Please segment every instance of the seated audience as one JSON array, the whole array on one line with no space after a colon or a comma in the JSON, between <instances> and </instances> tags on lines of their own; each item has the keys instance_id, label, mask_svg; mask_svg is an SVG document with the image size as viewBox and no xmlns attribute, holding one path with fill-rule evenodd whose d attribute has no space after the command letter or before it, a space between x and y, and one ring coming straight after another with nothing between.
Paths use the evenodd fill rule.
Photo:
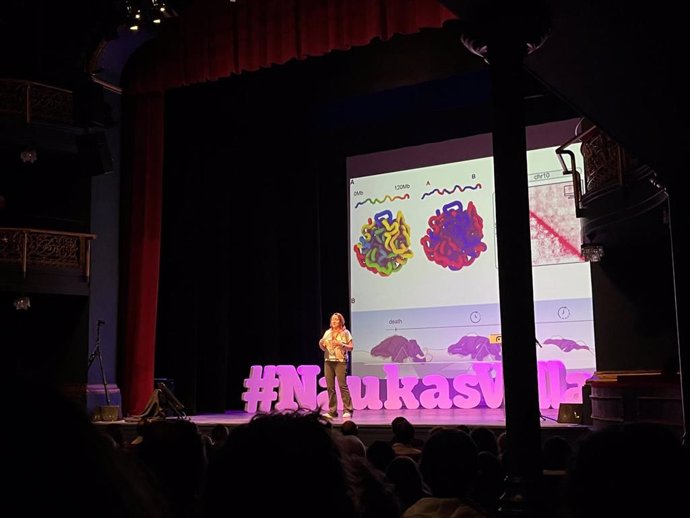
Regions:
<instances>
[{"instance_id":1,"label":"seated audience","mask_svg":"<svg viewBox=\"0 0 690 518\"><path fill-rule=\"evenodd\" d=\"M408 508L402 515L406 518L450 517L457 518L482 518L489 516L469 496L470 490L477 474L478 466L478 454L475 444L467 433L454 429L442 429L429 436L423 448L420 463L420 470L424 481L429 488L432 496L422 498Z\"/></svg>"},{"instance_id":2,"label":"seated audience","mask_svg":"<svg viewBox=\"0 0 690 518\"><path fill-rule=\"evenodd\" d=\"M209 518L237 515L237 509L245 509L244 514L255 516L327 516L331 518L352 518L356 512L343 456L332 435L332 430L318 413L297 411L280 413L256 414L247 424L233 428L225 445L209 466L207 487L204 498L203 515Z\"/></svg>"},{"instance_id":3,"label":"seated audience","mask_svg":"<svg viewBox=\"0 0 690 518\"><path fill-rule=\"evenodd\" d=\"M574 518L593 518L617 516L679 516L685 505L685 497L690 486L688 462L688 450L683 447L678 437L668 428L661 425L644 423L611 426L593 432L576 444L573 460L566 476L565 489L568 509Z\"/></svg>"}]
</instances>

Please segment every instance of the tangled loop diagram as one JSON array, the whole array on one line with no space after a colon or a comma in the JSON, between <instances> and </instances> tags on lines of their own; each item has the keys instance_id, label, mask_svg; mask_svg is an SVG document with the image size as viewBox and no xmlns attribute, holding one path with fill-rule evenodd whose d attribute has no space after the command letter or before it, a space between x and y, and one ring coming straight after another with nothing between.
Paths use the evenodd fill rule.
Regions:
<instances>
[{"instance_id":1,"label":"tangled loop diagram","mask_svg":"<svg viewBox=\"0 0 690 518\"><path fill-rule=\"evenodd\" d=\"M483 235L483 220L477 213L475 205L470 200L465 211L460 201L456 201L443 206L442 212L437 209L434 215L429 218L426 234L420 241L426 255L428 259L445 268L456 271L472 264L479 256L483 252L487 250L487 245L482 241Z\"/></svg>"},{"instance_id":2,"label":"tangled loop diagram","mask_svg":"<svg viewBox=\"0 0 690 518\"><path fill-rule=\"evenodd\" d=\"M398 211L395 220L390 210L386 210L375 214L374 218L369 218L367 224L362 226L359 242L353 248L360 265L373 273L386 277L400 270L413 255L410 246L411 242L409 225L405 221L402 211Z\"/></svg>"}]
</instances>

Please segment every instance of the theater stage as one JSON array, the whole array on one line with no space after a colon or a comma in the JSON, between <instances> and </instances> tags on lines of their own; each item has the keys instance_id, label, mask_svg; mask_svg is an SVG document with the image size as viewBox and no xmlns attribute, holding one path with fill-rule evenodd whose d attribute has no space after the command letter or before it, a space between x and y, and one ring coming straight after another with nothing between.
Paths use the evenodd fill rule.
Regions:
<instances>
[{"instance_id":1,"label":"theater stage","mask_svg":"<svg viewBox=\"0 0 690 518\"><path fill-rule=\"evenodd\" d=\"M497 436L505 430L506 426L504 408L493 409L480 407L472 409L434 409L366 410L356 411L352 419L359 426L359 436L367 445L376 440L391 440L390 424L395 417L403 415L415 426L417 437L424 440L433 428L439 426L451 427L465 425L471 428L481 426L491 428ZM541 426L543 439L552 435L562 435L571 442L591 429L584 425L557 422L558 409L542 410ZM221 414L207 414L187 416L186 418L197 424L201 433L209 433L216 424L223 424L231 428L248 422L254 414L241 411L227 411ZM126 439L136 437L136 423L121 421L113 422L95 422L99 426L120 426ZM331 421L337 430L345 419L339 417Z\"/></svg>"}]
</instances>

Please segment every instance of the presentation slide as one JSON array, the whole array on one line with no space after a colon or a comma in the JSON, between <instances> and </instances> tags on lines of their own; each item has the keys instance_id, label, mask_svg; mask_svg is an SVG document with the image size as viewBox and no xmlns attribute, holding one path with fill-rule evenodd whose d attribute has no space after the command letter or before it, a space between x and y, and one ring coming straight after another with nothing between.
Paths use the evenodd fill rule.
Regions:
<instances>
[{"instance_id":1,"label":"presentation slide","mask_svg":"<svg viewBox=\"0 0 690 518\"><path fill-rule=\"evenodd\" d=\"M437 373L449 378L469 372L475 362L496 362L502 359L493 165L490 134L348 158L351 323L355 346L352 356L353 375L384 377L383 364L398 363L401 375L419 376ZM595 371L593 316L589 265L580 255L580 224L575 215L572 176L564 174L554 149L574 135L577 119L528 128L528 175L535 312L538 360L561 360L568 371ZM582 170L582 156L577 156L578 169Z\"/></svg>"}]
</instances>

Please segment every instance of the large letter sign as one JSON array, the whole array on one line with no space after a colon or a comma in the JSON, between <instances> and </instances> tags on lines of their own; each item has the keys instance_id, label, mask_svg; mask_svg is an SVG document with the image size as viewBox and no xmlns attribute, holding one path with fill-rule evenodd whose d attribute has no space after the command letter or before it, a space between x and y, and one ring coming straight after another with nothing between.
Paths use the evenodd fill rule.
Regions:
<instances>
[{"instance_id":1,"label":"large letter sign","mask_svg":"<svg viewBox=\"0 0 690 518\"><path fill-rule=\"evenodd\" d=\"M435 374L422 377L406 376L400 377L398 364L385 364L386 379L382 381L372 376L348 376L347 383L351 393L355 410L416 408L435 409L461 408L468 409L483 406L498 408L503 404L504 389L502 364L497 362L475 362L472 366L472 373L462 374L451 379ZM251 366L249 376L244 382L245 391L242 395L246 413L265 412L275 409L279 411L303 408L314 410L327 406L327 396L325 390L317 393L318 387L325 388L325 377L318 378L321 368L315 365L305 365L297 367L289 365ZM568 373L561 361L539 361L538 366L539 405L541 409L556 408L562 403L582 403L582 386L593 373L582 371Z\"/></svg>"}]
</instances>

